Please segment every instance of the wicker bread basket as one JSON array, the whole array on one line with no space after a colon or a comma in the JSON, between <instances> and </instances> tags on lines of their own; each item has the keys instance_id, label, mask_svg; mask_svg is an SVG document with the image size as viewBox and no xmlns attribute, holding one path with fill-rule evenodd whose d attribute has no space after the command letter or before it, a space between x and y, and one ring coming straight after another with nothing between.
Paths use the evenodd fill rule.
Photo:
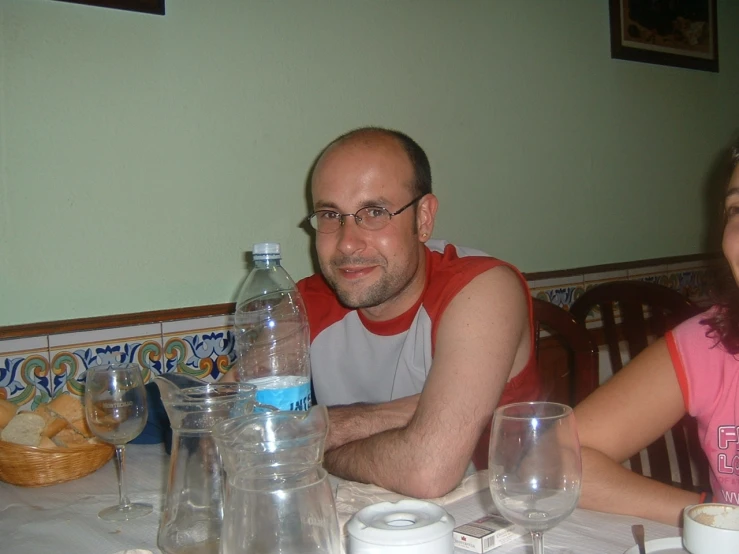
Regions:
<instances>
[{"instance_id":1,"label":"wicker bread basket","mask_svg":"<svg viewBox=\"0 0 739 554\"><path fill-rule=\"evenodd\" d=\"M38 487L52 485L74 480L94 472L110 460L114 453L114 446L105 443L80 445L66 448L40 448L20 445L0 440L0 480L15 485L29 487Z\"/></svg>"}]
</instances>

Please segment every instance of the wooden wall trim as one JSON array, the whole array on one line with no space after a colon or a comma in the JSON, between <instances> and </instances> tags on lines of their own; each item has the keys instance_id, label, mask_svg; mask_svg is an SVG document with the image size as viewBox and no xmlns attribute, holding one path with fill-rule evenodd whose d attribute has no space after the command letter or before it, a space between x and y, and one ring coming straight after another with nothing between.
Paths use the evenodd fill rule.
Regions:
<instances>
[{"instance_id":1,"label":"wooden wall trim","mask_svg":"<svg viewBox=\"0 0 739 554\"><path fill-rule=\"evenodd\" d=\"M597 265L570 269L550 271L523 273L528 281L584 275L595 273L601 273L624 270L635 269L645 267L665 265L674 265L689 262L698 261L713 262L722 258L722 253L704 253L651 259L628 262Z\"/></svg>"},{"instance_id":2,"label":"wooden wall trim","mask_svg":"<svg viewBox=\"0 0 739 554\"><path fill-rule=\"evenodd\" d=\"M0 327L0 340L81 331L85 331L180 320L232 314L234 310L234 303L220 304L125 314L65 320Z\"/></svg>"},{"instance_id":3,"label":"wooden wall trim","mask_svg":"<svg viewBox=\"0 0 739 554\"><path fill-rule=\"evenodd\" d=\"M234 310L234 303L218 304L152 311L136 313L45 322L0 327L0 340L38 336L80 331L84 331L189 319L232 314ZM695 261L713 261L722 257L717 252L708 254L695 254L602 265L544 272L524 273L525 278L529 281L563 277L662 265L676 264Z\"/></svg>"}]
</instances>

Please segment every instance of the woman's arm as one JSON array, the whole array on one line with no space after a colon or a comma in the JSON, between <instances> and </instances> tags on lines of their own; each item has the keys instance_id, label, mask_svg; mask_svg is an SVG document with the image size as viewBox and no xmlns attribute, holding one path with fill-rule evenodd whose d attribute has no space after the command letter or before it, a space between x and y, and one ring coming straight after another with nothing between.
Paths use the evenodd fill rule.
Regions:
<instances>
[{"instance_id":1,"label":"woman's arm","mask_svg":"<svg viewBox=\"0 0 739 554\"><path fill-rule=\"evenodd\" d=\"M579 506L583 508L643 517L675 525L679 524L683 507L698 501L699 495L649 479L626 469L620 464L666 433L686 413L683 397L665 341L660 339L645 350L610 380L577 406L575 410L582 450L583 468L583 488Z\"/></svg>"}]
</instances>

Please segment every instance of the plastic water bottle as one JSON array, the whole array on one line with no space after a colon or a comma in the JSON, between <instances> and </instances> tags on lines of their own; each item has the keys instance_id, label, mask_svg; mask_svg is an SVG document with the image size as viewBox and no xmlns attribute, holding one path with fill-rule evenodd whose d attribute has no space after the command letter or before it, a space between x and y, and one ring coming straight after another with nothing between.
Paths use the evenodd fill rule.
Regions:
<instances>
[{"instance_id":1,"label":"plastic water bottle","mask_svg":"<svg viewBox=\"0 0 739 554\"><path fill-rule=\"evenodd\" d=\"M257 385L257 401L283 410L309 410L311 403L309 343L310 339L308 321L303 301L293 280L281 265L280 245L276 243L258 243L253 246L254 267L247 277L238 294L234 319L235 327L236 365L239 381Z\"/></svg>"}]
</instances>

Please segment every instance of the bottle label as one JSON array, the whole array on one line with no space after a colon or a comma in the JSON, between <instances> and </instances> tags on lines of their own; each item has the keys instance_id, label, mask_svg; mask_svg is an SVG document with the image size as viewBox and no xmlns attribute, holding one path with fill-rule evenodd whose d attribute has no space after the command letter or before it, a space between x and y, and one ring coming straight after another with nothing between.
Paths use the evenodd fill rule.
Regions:
<instances>
[{"instance_id":1,"label":"bottle label","mask_svg":"<svg viewBox=\"0 0 739 554\"><path fill-rule=\"evenodd\" d=\"M311 405L311 393L310 382L305 382L298 385L278 388L258 388L256 398L258 403L275 407L279 410L300 411L306 411L310 409ZM255 412L264 410L257 408Z\"/></svg>"}]
</instances>

